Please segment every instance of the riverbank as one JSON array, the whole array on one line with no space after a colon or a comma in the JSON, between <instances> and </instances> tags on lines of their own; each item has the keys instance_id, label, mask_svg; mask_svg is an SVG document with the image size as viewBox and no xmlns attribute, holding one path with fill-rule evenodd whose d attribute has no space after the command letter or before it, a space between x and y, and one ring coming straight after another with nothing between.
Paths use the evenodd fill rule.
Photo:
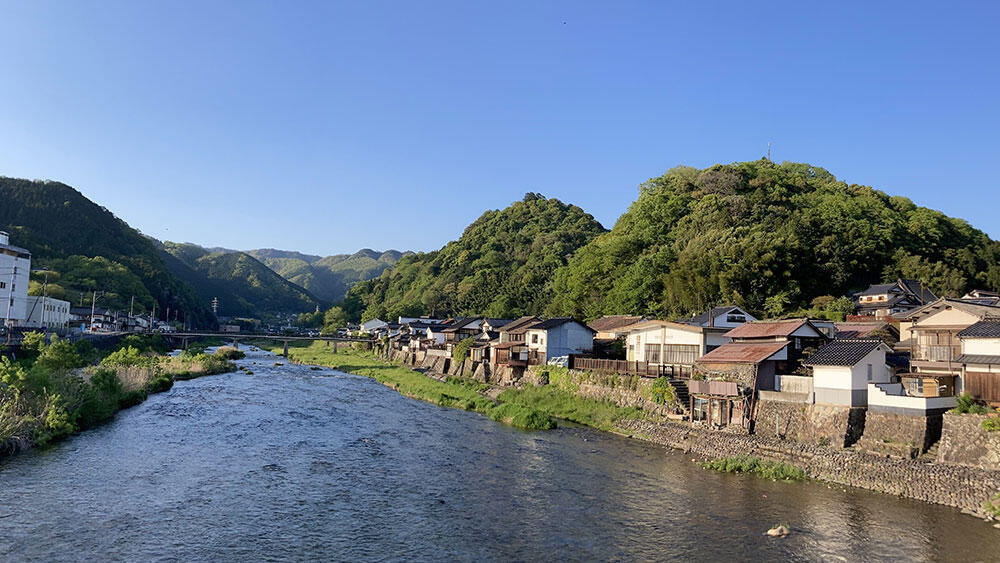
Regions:
<instances>
[{"instance_id":1,"label":"riverbank","mask_svg":"<svg viewBox=\"0 0 1000 563\"><path fill-rule=\"evenodd\" d=\"M320 343L288 349L291 361L323 365L351 373L372 377L389 372L422 383L465 388L477 393L488 392L502 401L529 406L551 416L568 420L694 454L704 460L750 456L799 468L811 479L832 484L854 487L956 508L971 515L986 516L984 505L1000 488L1000 471L915 460L884 457L855 450L731 432L711 430L684 422L669 420L634 407L623 407L610 402L576 396L566 382L549 374L550 384L501 388L454 378L441 381L398 364L390 364L370 353L343 349L336 353ZM384 374L382 382L393 383Z\"/></svg>"},{"instance_id":2,"label":"riverbank","mask_svg":"<svg viewBox=\"0 0 1000 563\"><path fill-rule=\"evenodd\" d=\"M39 337L31 337L20 360L14 361L0 356L0 459L28 449L61 440L75 433L100 425L114 417L116 413L141 403L151 394L169 390L176 381L234 371L237 366L224 357L204 353L204 347L194 347L178 356L166 356L164 343L154 337L130 336L122 340L122 347L111 352L97 350L84 344L74 344L54 337L50 343Z\"/></svg>"},{"instance_id":3,"label":"riverbank","mask_svg":"<svg viewBox=\"0 0 1000 563\"><path fill-rule=\"evenodd\" d=\"M558 418L612 432L616 424L624 420L655 416L634 407L621 407L610 402L581 397L557 386L527 386L520 388L502 388L470 380L416 371L408 367L379 358L373 352L341 348L337 351L321 342L289 344L289 361L305 364L320 365L371 378L407 396L445 407L456 408L482 413L497 421L528 430L542 430L556 428ZM271 352L280 353L284 349L272 347Z\"/></svg>"}]
</instances>

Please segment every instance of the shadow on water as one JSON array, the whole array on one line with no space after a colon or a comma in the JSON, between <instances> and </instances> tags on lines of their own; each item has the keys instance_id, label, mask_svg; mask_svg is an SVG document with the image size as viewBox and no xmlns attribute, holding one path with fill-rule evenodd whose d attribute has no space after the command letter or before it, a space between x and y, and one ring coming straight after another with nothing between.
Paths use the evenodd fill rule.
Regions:
<instances>
[{"instance_id":1,"label":"shadow on water","mask_svg":"<svg viewBox=\"0 0 1000 563\"><path fill-rule=\"evenodd\" d=\"M487 417L409 400L369 379L327 369L316 371L302 365L273 366L276 356L256 351L238 364L252 368L253 376L240 372L183 382L121 414L111 423L42 451L35 451L0 463L0 560L155 559L188 560L292 559L533 560L567 559L634 560L995 560L1000 552L1000 531L947 508L815 483L779 483L703 470L683 453L569 424L549 432L524 432L492 422ZM794 532L784 540L764 537L764 531L779 521L788 523Z\"/></svg>"}]
</instances>

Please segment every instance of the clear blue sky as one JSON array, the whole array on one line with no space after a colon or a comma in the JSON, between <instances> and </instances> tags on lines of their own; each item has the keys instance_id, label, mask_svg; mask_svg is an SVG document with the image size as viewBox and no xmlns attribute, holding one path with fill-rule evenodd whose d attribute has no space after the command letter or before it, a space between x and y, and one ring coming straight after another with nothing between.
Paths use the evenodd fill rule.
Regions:
<instances>
[{"instance_id":1,"label":"clear blue sky","mask_svg":"<svg viewBox=\"0 0 1000 563\"><path fill-rule=\"evenodd\" d=\"M698 166L760 158L773 141L773 158L821 165L846 181L868 184L962 218L1000 239L996 198L1000 141L1000 34L995 31L1000 12L992 3L844 2L455 2L4 2L0 4L0 175L65 181L144 232L157 238L239 248L276 247L327 255L365 247L428 250L440 247L488 208L501 208L532 190L580 205L608 228L636 197L637 184L678 164Z\"/></svg>"}]
</instances>

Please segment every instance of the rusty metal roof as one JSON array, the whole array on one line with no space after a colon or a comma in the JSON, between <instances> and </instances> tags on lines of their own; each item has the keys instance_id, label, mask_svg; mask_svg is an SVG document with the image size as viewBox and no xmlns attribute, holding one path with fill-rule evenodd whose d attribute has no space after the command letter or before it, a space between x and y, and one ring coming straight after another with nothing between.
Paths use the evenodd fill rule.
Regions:
<instances>
[{"instance_id":1,"label":"rusty metal roof","mask_svg":"<svg viewBox=\"0 0 1000 563\"><path fill-rule=\"evenodd\" d=\"M731 343L724 344L699 358L697 363L737 363L756 364L762 362L788 346L788 342Z\"/></svg>"},{"instance_id":2,"label":"rusty metal roof","mask_svg":"<svg viewBox=\"0 0 1000 563\"><path fill-rule=\"evenodd\" d=\"M725 336L732 338L763 338L781 336L789 336L803 325L809 322L805 319L787 319L789 320L765 321L753 321L745 323L727 332ZM814 328L818 334L822 334Z\"/></svg>"}]
</instances>

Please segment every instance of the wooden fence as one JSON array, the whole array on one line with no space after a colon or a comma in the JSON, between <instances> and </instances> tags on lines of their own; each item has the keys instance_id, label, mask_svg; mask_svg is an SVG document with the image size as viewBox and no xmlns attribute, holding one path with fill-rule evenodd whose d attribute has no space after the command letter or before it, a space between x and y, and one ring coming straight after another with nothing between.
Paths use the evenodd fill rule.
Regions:
<instances>
[{"instance_id":1,"label":"wooden fence","mask_svg":"<svg viewBox=\"0 0 1000 563\"><path fill-rule=\"evenodd\" d=\"M571 369L585 370L606 373L631 374L640 375L646 377L656 377L665 376L673 378L687 378L691 376L692 367L683 365L664 365L641 361L614 360L582 357L571 355L569 365Z\"/></svg>"},{"instance_id":2,"label":"wooden fence","mask_svg":"<svg viewBox=\"0 0 1000 563\"><path fill-rule=\"evenodd\" d=\"M964 391L973 397L977 399L993 403L1000 403L1000 374L991 373L971 372L966 371L964 378Z\"/></svg>"}]
</instances>

